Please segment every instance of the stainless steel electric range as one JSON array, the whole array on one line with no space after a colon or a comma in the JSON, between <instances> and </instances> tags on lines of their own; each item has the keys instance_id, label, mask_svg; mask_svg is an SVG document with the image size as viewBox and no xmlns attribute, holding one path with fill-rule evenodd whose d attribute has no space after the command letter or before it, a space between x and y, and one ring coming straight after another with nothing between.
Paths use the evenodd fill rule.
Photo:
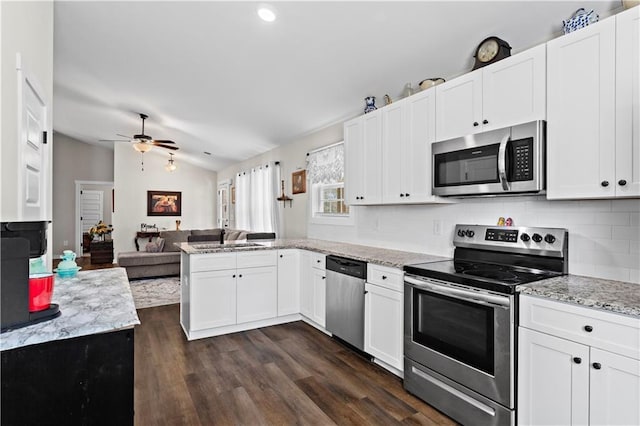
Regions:
<instances>
[{"instance_id":1,"label":"stainless steel electric range","mask_svg":"<svg viewBox=\"0 0 640 426\"><path fill-rule=\"evenodd\" d=\"M454 259L445 261L405 266L404 327L404 388L459 422L470 425L513 425L516 419L516 405L515 382L518 314L516 286L568 273L568 233L566 229L549 228L499 227L476 225L456 225L454 237Z\"/></svg>"}]
</instances>

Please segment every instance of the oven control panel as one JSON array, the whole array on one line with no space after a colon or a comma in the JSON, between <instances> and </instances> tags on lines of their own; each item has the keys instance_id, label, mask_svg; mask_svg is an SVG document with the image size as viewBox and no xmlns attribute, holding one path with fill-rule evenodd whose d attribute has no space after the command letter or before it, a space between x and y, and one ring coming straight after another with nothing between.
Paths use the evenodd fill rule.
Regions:
<instances>
[{"instance_id":1,"label":"oven control panel","mask_svg":"<svg viewBox=\"0 0 640 426\"><path fill-rule=\"evenodd\" d=\"M501 241L506 242L517 243L519 231L515 229L488 228L485 233L485 241Z\"/></svg>"},{"instance_id":2,"label":"oven control panel","mask_svg":"<svg viewBox=\"0 0 640 426\"><path fill-rule=\"evenodd\" d=\"M568 243L568 230L560 228L518 227L509 227L478 225L460 225L456 225L453 242L453 246L486 250L493 250L552 256L562 256L566 251Z\"/></svg>"}]
</instances>

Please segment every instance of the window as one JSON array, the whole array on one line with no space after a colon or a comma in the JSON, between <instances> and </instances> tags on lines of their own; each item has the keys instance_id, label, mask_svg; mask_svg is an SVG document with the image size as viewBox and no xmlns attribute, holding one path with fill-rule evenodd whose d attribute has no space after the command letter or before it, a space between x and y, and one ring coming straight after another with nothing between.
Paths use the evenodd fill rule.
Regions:
<instances>
[{"instance_id":1,"label":"window","mask_svg":"<svg viewBox=\"0 0 640 426\"><path fill-rule=\"evenodd\" d=\"M315 215L349 215L349 208L344 201L344 185L343 181L338 183L326 184L318 184L312 185L312 189L314 200L313 211Z\"/></svg>"},{"instance_id":2,"label":"window","mask_svg":"<svg viewBox=\"0 0 640 426\"><path fill-rule=\"evenodd\" d=\"M351 217L349 206L345 204L344 193L344 143L340 142L318 149L308 154L307 174L310 188L311 210L311 221L318 223L339 223L344 222Z\"/></svg>"}]
</instances>

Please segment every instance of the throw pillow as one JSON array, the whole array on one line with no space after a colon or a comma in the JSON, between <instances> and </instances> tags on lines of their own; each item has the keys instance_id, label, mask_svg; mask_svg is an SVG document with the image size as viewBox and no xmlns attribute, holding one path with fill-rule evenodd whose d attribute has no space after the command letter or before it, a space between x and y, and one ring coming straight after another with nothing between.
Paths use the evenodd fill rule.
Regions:
<instances>
[{"instance_id":1,"label":"throw pillow","mask_svg":"<svg viewBox=\"0 0 640 426\"><path fill-rule=\"evenodd\" d=\"M150 242L146 244L145 249L146 252L162 252L164 245L164 239L160 238L158 238L154 241Z\"/></svg>"}]
</instances>

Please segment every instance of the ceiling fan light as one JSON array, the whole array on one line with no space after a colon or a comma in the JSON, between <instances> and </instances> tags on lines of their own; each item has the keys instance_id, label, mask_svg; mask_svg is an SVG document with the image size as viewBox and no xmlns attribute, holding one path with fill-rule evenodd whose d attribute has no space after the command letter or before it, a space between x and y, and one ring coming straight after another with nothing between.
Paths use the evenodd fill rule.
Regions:
<instances>
[{"instance_id":1,"label":"ceiling fan light","mask_svg":"<svg viewBox=\"0 0 640 426\"><path fill-rule=\"evenodd\" d=\"M170 158L165 166L165 170L169 171L167 172L172 172L176 170L177 168L177 167L174 163L173 157L173 153L170 153Z\"/></svg>"},{"instance_id":2,"label":"ceiling fan light","mask_svg":"<svg viewBox=\"0 0 640 426\"><path fill-rule=\"evenodd\" d=\"M143 153L144 153L152 149L152 145L149 144L144 142L138 142L134 144L133 143L133 148L137 151Z\"/></svg>"}]
</instances>

